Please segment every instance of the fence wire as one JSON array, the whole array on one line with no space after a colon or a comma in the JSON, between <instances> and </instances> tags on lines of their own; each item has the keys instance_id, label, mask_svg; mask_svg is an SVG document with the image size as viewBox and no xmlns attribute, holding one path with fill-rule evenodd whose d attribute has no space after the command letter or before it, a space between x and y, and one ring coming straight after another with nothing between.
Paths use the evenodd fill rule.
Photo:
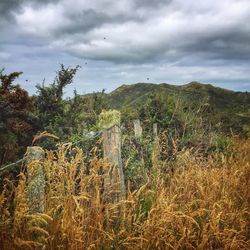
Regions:
<instances>
[{"instance_id":1,"label":"fence wire","mask_svg":"<svg viewBox=\"0 0 250 250\"><path fill-rule=\"evenodd\" d=\"M12 170L13 168L20 164L20 165L24 163L24 158L22 158L15 162L4 166L2 167L0 167L0 177L5 174L5 172ZM88 133L86 138L82 138L82 139L77 141L73 143L72 142L72 146L76 146L80 143L86 140L87 139L94 139L101 135L103 131L104 130L100 130L96 132L92 132Z\"/></svg>"}]
</instances>

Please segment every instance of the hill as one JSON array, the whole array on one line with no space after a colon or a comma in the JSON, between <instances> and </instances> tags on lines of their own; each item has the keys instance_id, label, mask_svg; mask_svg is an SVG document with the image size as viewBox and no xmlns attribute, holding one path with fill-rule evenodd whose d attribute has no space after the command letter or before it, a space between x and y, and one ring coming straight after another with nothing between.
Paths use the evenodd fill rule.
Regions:
<instances>
[{"instance_id":1,"label":"hill","mask_svg":"<svg viewBox=\"0 0 250 250\"><path fill-rule=\"evenodd\" d=\"M156 95L161 96L167 100L171 96L184 100L186 106L194 109L200 105L204 105L207 107L205 115L213 125L220 123L227 132L231 131L231 127L235 133L241 132L244 126L244 130L250 130L249 126L250 122L250 92L237 92L217 87L210 84L204 84L197 82L191 82L184 85L172 85L165 83L158 84L148 83L139 83L128 85L124 84L105 96L109 108L121 110L122 112L127 109L131 109L136 112L144 106L152 96Z\"/></svg>"},{"instance_id":2,"label":"hill","mask_svg":"<svg viewBox=\"0 0 250 250\"><path fill-rule=\"evenodd\" d=\"M190 99L190 103L198 100L206 100L212 105L222 109L227 108L231 108L235 109L239 108L241 110L250 108L250 92L236 92L222 88L216 87L210 84L204 84L196 82L192 82L184 85L172 85L164 83L159 84L145 83L138 83L130 85L123 85L111 92L108 96L111 106L118 109L127 105L132 105L141 101L145 101L148 96L153 93L161 93L167 95L177 94Z\"/></svg>"}]
</instances>

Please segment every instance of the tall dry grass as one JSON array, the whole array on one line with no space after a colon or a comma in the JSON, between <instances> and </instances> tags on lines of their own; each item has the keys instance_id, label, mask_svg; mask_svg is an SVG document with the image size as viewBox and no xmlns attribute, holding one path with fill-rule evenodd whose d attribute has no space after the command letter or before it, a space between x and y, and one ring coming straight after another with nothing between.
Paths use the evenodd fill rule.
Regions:
<instances>
[{"instance_id":1,"label":"tall dry grass","mask_svg":"<svg viewBox=\"0 0 250 250\"><path fill-rule=\"evenodd\" d=\"M0 249L7 249L246 249L250 248L249 240L250 230L249 216L250 157L250 140L241 141L229 157L221 154L210 156L206 159L194 157L189 151L184 151L177 155L174 171L168 171L171 165L167 162L161 162L157 160L156 154L153 158L154 165L148 176L148 182L133 192L128 187L127 199L116 204L108 203L103 191L103 178L101 174L108 165L93 154L89 168L84 163L84 156L79 149L72 151L69 145L62 145L56 153L48 152L44 163L46 175L46 208L44 214L30 214L28 205L25 173L21 173L19 177L19 183L16 188L11 181L5 180L4 189L0 196Z\"/></svg>"}]
</instances>

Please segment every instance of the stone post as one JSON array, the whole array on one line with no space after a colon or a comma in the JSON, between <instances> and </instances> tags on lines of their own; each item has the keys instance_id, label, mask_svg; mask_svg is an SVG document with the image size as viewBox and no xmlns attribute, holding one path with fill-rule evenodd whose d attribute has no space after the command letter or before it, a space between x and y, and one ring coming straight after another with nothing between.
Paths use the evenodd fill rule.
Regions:
<instances>
[{"instance_id":1,"label":"stone post","mask_svg":"<svg viewBox=\"0 0 250 250\"><path fill-rule=\"evenodd\" d=\"M140 124L140 120L138 119L137 119L133 121L134 123L134 128L135 136L136 138L140 138L142 135L142 128Z\"/></svg>"},{"instance_id":2,"label":"stone post","mask_svg":"<svg viewBox=\"0 0 250 250\"><path fill-rule=\"evenodd\" d=\"M44 167L42 161L43 161L45 157L45 153L43 149L42 148L37 146L32 146L34 147L28 147L26 152L25 159L25 166L26 164L28 179L27 177L28 185L27 189L28 191L28 198L30 211L36 213L36 212L43 213L45 208L45 178Z\"/></svg>"}]
</instances>

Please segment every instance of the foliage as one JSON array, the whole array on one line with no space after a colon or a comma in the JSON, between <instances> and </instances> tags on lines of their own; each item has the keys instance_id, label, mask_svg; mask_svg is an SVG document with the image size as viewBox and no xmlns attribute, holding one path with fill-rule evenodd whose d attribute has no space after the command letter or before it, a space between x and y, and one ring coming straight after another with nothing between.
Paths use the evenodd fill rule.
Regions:
<instances>
[{"instance_id":1,"label":"foliage","mask_svg":"<svg viewBox=\"0 0 250 250\"><path fill-rule=\"evenodd\" d=\"M44 84L36 86L38 90L38 94L35 99L35 112L39 117L42 125L42 129L54 134L62 139L69 138L64 135L69 133L71 120L67 119L71 117L66 116L66 104L63 98L63 91L66 86L72 83L75 75L79 68L79 65L74 68L65 68L63 64L62 64L60 69L57 74L52 84L46 87ZM43 144L47 147L50 147L54 144L53 141L46 141L46 144ZM74 108L77 100L77 95L75 95L74 102L71 108ZM73 110L69 110L70 113Z\"/></svg>"},{"instance_id":2,"label":"foliage","mask_svg":"<svg viewBox=\"0 0 250 250\"><path fill-rule=\"evenodd\" d=\"M105 89L103 89L100 93L96 93L94 92L92 96L92 108L95 115L96 118L103 110L107 108L107 104L105 92Z\"/></svg>"},{"instance_id":3,"label":"foliage","mask_svg":"<svg viewBox=\"0 0 250 250\"><path fill-rule=\"evenodd\" d=\"M96 130L99 115L103 109L107 108L107 105L105 97L105 90L99 93L93 93L92 95L80 96L75 89L73 98L63 99L63 90L67 85L72 83L73 79L79 68L79 66L72 68L65 68L63 64L61 67L57 74L53 83L45 87L44 84L40 85L37 85L38 91L38 95L35 101L35 112L40 118L43 130L45 130L56 135L63 142L71 141L73 143L77 143L78 139L83 139L86 130ZM55 148L56 142L48 139L41 144L47 148Z\"/></svg>"},{"instance_id":4,"label":"foliage","mask_svg":"<svg viewBox=\"0 0 250 250\"><path fill-rule=\"evenodd\" d=\"M152 163L151 158L153 150L154 144L150 137L144 138L136 138L133 136L128 135L124 135L122 143L122 156L124 168L124 172L125 178L126 183L130 183L131 190L134 190L138 188L142 185L146 183L147 179L147 175L152 169Z\"/></svg>"},{"instance_id":5,"label":"foliage","mask_svg":"<svg viewBox=\"0 0 250 250\"><path fill-rule=\"evenodd\" d=\"M63 90L67 85L72 83L74 76L79 68L79 65L75 68L66 68L62 65L56 76L54 82L50 85L46 87L44 83L41 85L37 85L38 93L37 97L35 101L35 106L39 115L41 121L45 129L50 126L54 127L62 125L63 121L64 109ZM52 132L54 131L49 131Z\"/></svg>"},{"instance_id":6,"label":"foliage","mask_svg":"<svg viewBox=\"0 0 250 250\"><path fill-rule=\"evenodd\" d=\"M183 119L185 106L186 104L181 96L175 95L169 95L167 96L160 92L155 93L150 95L147 100L145 104L139 108L138 112L139 118L145 123L144 127L147 131L151 131L154 123L157 123L160 130L164 130L168 129L169 133L171 131L177 130L181 133L182 126L184 126L182 119Z\"/></svg>"},{"instance_id":7,"label":"foliage","mask_svg":"<svg viewBox=\"0 0 250 250\"><path fill-rule=\"evenodd\" d=\"M74 93L74 97L73 98L68 100L66 104L65 111L66 109L65 116L67 117L67 121L70 121L69 126L73 129L74 133L79 134L79 133L82 129L95 130L95 126L97 125L100 113L108 108L108 107L106 100L106 96L105 91L103 88L102 92L94 93L90 95L82 96L78 94L77 93L75 89Z\"/></svg>"},{"instance_id":8,"label":"foliage","mask_svg":"<svg viewBox=\"0 0 250 250\"><path fill-rule=\"evenodd\" d=\"M0 165L4 164L3 163L15 160L21 154L24 152L25 148L31 140L33 133L33 126L32 117L30 114L32 107L32 101L27 92L23 89L17 84L14 84L14 81L23 73L19 72L14 72L8 75L4 74L3 69L0 73L0 142L1 140L0 149Z\"/></svg>"},{"instance_id":9,"label":"foliage","mask_svg":"<svg viewBox=\"0 0 250 250\"><path fill-rule=\"evenodd\" d=\"M179 111L185 113L191 112L194 115L193 109L198 110L202 103L203 109L203 116L204 122L209 122L213 128L218 125L222 131L230 135L232 130L236 135L247 136L247 127L250 122L249 110L250 108L250 92L235 92L224 89L218 88L208 84L201 84L196 82L192 82L181 86L177 86L166 84L151 84L141 83L130 85L123 85L112 92L107 96L110 104L110 108L115 108L122 111L122 118L134 119L140 116L144 119L145 117L147 123L152 123L157 120L163 126L174 127L179 126L179 118L178 113L174 112L176 106ZM171 121L172 114L176 114L175 115Z\"/></svg>"}]
</instances>

